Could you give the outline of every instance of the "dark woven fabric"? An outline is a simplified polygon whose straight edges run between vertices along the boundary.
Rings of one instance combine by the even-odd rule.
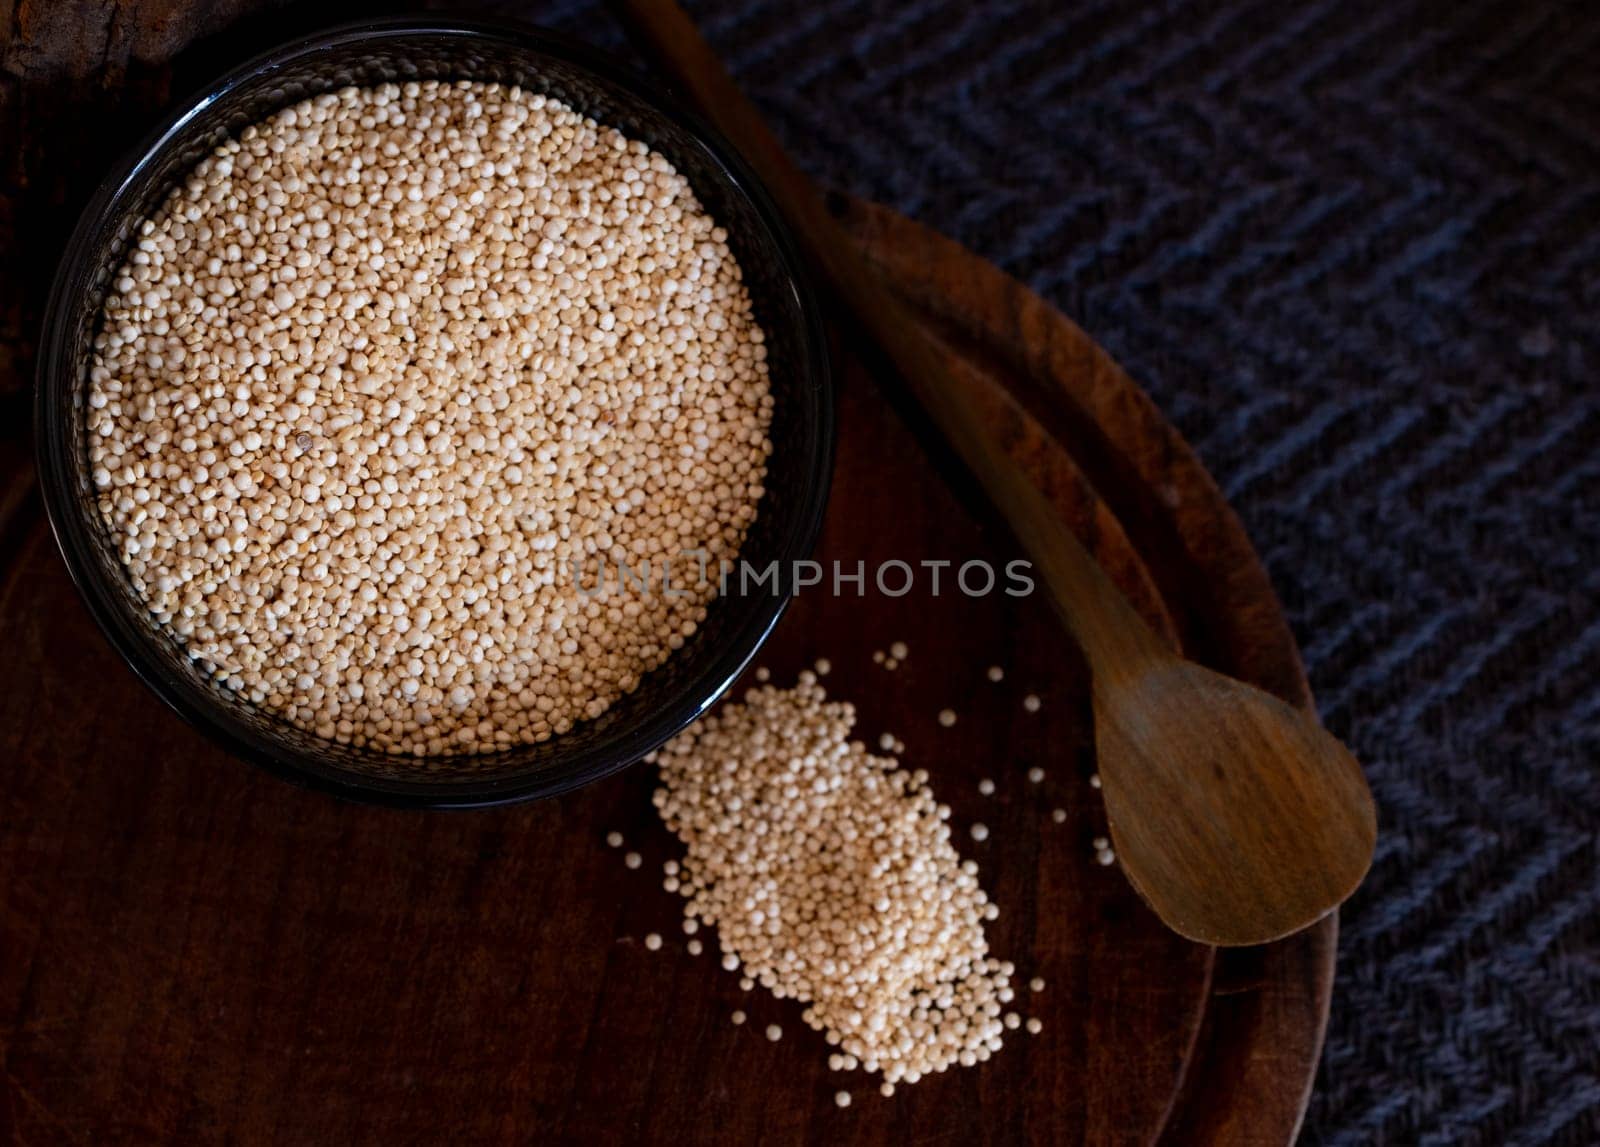
[[[1355,746],[1370,772],[1384,829],[1373,875],[1346,911],[1335,1012],[1305,1139],[1311,1143],[1592,1144],[1600,1141],[1600,861],[1600,383],[1600,5],[1478,0],[1222,0],[1184,3],[697,0],[690,8],[801,162],[826,183],[892,204],[1001,264],[1074,316],[1138,376],[1200,451],[1249,526],[1298,632],[1326,723]],[[594,39],[620,43],[603,13],[574,5],[555,22]]]

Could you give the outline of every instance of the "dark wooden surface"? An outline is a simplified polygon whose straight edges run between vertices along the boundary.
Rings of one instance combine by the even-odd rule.
[[[823,1041],[800,1024],[797,1006],[740,990],[710,954],[689,957],[659,870],[675,845],[653,818],[646,767],[555,802],[491,812],[439,816],[360,808],[295,790],[228,759],[158,706],[109,651],[77,602],[39,516],[19,431],[39,291],[70,211],[110,156],[60,139],[113,140],[166,95],[172,53],[231,21],[228,4],[197,16],[172,3],[4,5],[4,173],[0,194],[0,396],[12,405],[0,455],[0,647],[6,651],[0,718],[7,781],[0,791],[0,1125],[16,1143],[99,1141],[394,1142],[567,1140],[677,1142],[1285,1142],[1292,1136],[1316,1060],[1332,971],[1333,922],[1266,949],[1216,955],[1164,932],[1115,872],[1095,865],[1089,842],[1104,826],[1094,790],[1083,668],[1041,599],[801,598],[762,659],[782,679],[819,654],[833,660],[832,688],[860,704],[864,734],[895,731],[965,825],[981,817],[993,830],[986,845],[963,842],[1004,911],[990,931],[995,948],[1049,986],[1025,1005],[1047,1025],[977,1070],[951,1072],[882,1100],[866,1079],[827,1072]],[[1197,657],[1308,704],[1294,646],[1248,542],[1203,471],[1145,399],[1080,332],[989,266],[892,215],[851,206],[847,220],[961,362],[989,414],[1135,600]],[[1013,547],[960,482],[952,487],[858,366],[844,371],[839,469],[821,559],[1012,558]],[[889,674],[869,654],[900,638],[913,646],[908,664]],[[601,838],[616,827],[647,857],[631,872]],[[933,718],[947,704],[962,714],[950,731]],[[1030,689],[1045,699],[1036,717],[1019,707]],[[830,1102],[840,1085],[856,1093],[846,1112]],[[1009,671],[1000,687],[983,679],[991,662]],[[759,1035],[774,1020],[787,1030],[777,1045]],[[1037,789],[1022,774],[1036,763],[1049,773]],[[654,954],[640,942],[653,929],[668,939]],[[997,780],[995,798],[976,794],[981,776]]]

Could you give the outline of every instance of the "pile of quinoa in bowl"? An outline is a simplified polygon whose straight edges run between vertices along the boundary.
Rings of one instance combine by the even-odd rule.
[[[820,518],[831,426],[813,426],[799,473],[822,487],[771,504],[768,469],[783,462],[782,419],[825,409],[773,350],[795,350],[792,268],[741,264],[739,243],[697,193],[704,187],[648,142],[554,92],[495,80],[423,78],[347,85],[303,95],[231,131],[173,178],[153,205],[122,223],[128,234],[83,348],[79,514],[91,506],[100,566],[119,564],[122,600],[226,709],[274,739],[267,764],[311,754],[333,768],[448,788],[455,770],[488,782],[461,804],[571,786],[558,765],[563,740],[586,744],[589,776],[643,755],[703,710],[737,673],[775,621],[783,600],[717,602],[716,567],[767,526],[763,552],[803,556]],[[673,590],[593,589],[598,570],[674,565]],[[774,298],[791,306],[781,339],[768,338]],[[171,697],[172,673],[151,682],[190,717],[195,697]],[[711,641],[696,638],[729,607],[741,612]],[[64,536],[69,564],[94,605],[93,586]],[[616,715],[659,678],[663,695]],[[532,785],[504,784],[527,767],[543,775]],[[115,642],[124,628],[95,610]]]
[[[108,299],[91,373],[89,432],[99,507],[149,608],[230,688],[326,738],[416,755],[479,751],[544,739],[601,714],[694,632],[716,585],[690,579],[681,596],[584,597],[577,574],[596,556],[636,566],[696,549],[717,560],[735,555],[762,492],[771,410],[764,340],[725,237],[666,159],[550,98],[496,85],[427,82],[341,90],[289,107],[204,160],[142,232]]]

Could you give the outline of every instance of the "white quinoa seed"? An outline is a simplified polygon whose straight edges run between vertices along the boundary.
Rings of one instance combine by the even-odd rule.
[[[840,1090],[835,1093],[834,1100],[838,1107],[843,1108],[850,1106],[851,1100],[851,1093],[844,1090]]]
[[[1029,1034],[1036,1035],[1042,1032],[1043,1025],[1041,1019],[1034,1017],[1027,1020],[1025,1026],[1026,1030]]]
[[[730,1019],[733,1025],[738,1026],[743,1025],[746,1021],[746,1014],[741,1010],[736,1010],[731,1013]]]
[[[662,937],[658,934],[653,932],[648,934],[644,938],[644,945],[648,950],[655,951],[659,950],[662,945]]]
[[[1035,784],[1041,783],[1045,778],[1045,770],[1037,766],[1029,769],[1027,773],[1027,778],[1030,783]]]
[[[1089,779],[1090,786],[1095,789],[1101,789],[1102,783],[1100,775],[1097,772],[1092,774]]]
[[[1027,694],[1023,700],[1023,706],[1025,710],[1030,713],[1035,713],[1039,711],[1042,703],[1039,697],[1034,694]]]
[[[882,664],[885,662],[886,658],[884,651],[880,650],[875,650],[872,655],[872,660],[877,664]]]
[[[906,661],[909,651],[906,643],[897,641],[891,644],[888,651],[890,656],[899,661]]]
[[[702,941],[692,938],[686,942],[686,949],[690,955],[697,956],[703,953],[703,946]]]
[[[1030,981],[1029,987],[1032,992],[1036,993],[1044,991],[1046,985],[1044,979],[1040,977],[1033,977]]]
[[[1059,824],[1064,823],[1067,819],[1067,813],[1065,809],[1061,808],[1054,808],[1051,813],[1051,818],[1054,823]]]
[[[768,1025],[765,1031],[766,1037],[769,1041],[776,1042],[782,1039],[783,1031],[780,1025],[774,1023]]]
[[[982,842],[987,840],[990,834],[987,825],[981,822],[977,822],[972,825],[970,830],[970,834],[973,840],[977,842]]]
[[[765,682],[769,680],[771,675],[770,670],[765,667],[758,667],[755,673],[755,677],[758,682]]]
[[[981,795],[988,796],[993,795],[996,790],[995,782],[989,778],[983,778],[978,785],[978,790]]]
[[[620,848],[624,842],[624,838],[620,832],[612,831],[607,834],[606,841],[607,845],[612,848]]]
[[[815,673],[819,676],[827,676],[831,671],[832,666],[830,661],[825,658],[818,658],[814,664]]]
[[[1004,680],[1004,671],[999,665],[989,667],[987,671],[987,677],[990,682],[998,683]]]
[[[940,711],[937,716],[938,722],[942,727],[951,727],[957,722],[957,714],[951,709],[946,708]]]
[[[1109,847],[1109,839],[1103,836],[1098,836],[1092,839],[1092,847],[1097,851],[1103,851]]]
[[[1115,862],[1115,852],[1108,848],[1099,851],[1096,856],[1097,862],[1102,866],[1109,866]]]
[[[640,854],[636,852],[630,851],[624,855],[624,863],[627,868],[632,869],[637,869],[641,867],[642,863],[642,858]]]
[[[763,492],[772,408],[765,342],[725,234],[662,156],[550,98],[499,85],[431,81],[329,92],[282,110],[215,149],[143,224],[107,300],[90,371],[88,434],[99,508],[133,584],[154,616],[219,683],[298,726],[337,742],[416,757],[485,752],[546,740],[604,712],[697,630],[716,587],[679,578],[688,595],[581,595],[573,561],[639,562],[702,548],[714,563],[737,552]]]
[[[879,1091],[882,1096],[886,1098],[892,1097],[895,1093],[895,1084],[889,1082],[885,1082],[880,1085]]]
[[[978,884],[976,865],[962,861],[951,841],[948,806],[936,802],[924,770],[906,770],[853,739],[855,707],[829,699],[813,674],[793,688],[757,687],[698,722],[653,755],[663,783],[653,799],[665,824],[684,843],[685,912],[718,929],[719,939],[752,988],[757,981],[777,998],[798,1000],[805,1024],[822,1033],[844,1071],[861,1066],[890,1083],[912,1082],[967,1059],[978,1063],[1001,1046],[1003,993],[1010,993],[1014,969],[990,957],[983,927],[999,913]]]
[[[896,670],[900,664],[899,660],[893,657],[888,657],[883,663],[885,669],[891,671]]]

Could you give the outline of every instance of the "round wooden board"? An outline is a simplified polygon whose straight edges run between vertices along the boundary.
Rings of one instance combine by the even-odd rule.
[[[884,1101],[867,1078],[828,1072],[825,1042],[799,1022],[799,1006],[741,990],[712,954],[689,956],[659,866],[678,849],[653,816],[647,766],[554,802],[471,814],[422,814],[358,807],[297,790],[230,760],[164,710],[116,659],[80,607],[31,499],[11,519],[0,619],[5,662],[0,718],[7,762],[0,869],[7,874],[0,962],[4,1108],[18,1139],[429,1142],[448,1134],[470,1141],[817,1142],[1283,1143],[1292,1138],[1317,1056],[1331,975],[1332,922],[1268,950],[1215,954],[1166,932],[1089,844],[1105,827],[1096,791],[1084,668],[1040,598],[965,597],[948,570],[935,597],[926,572],[907,596],[804,594],[761,659],[783,681],[821,655],[831,659],[830,689],[858,703],[864,737],[894,731],[953,808],[960,841],[1004,911],[990,931],[994,949],[1049,986],[1018,1005],[1046,1025],[1040,1037],[1015,1036],[990,1064],[933,1078]],[[983,391],[990,417],[1142,608],[1198,656],[1306,700],[1293,644],[1239,527],[1196,461],[1135,387],[1078,330],[1003,275],[936,235],[881,209],[845,204],[845,219]],[[984,559],[1000,567],[1018,554],[959,482],[953,488],[860,366],[842,354],[839,468],[820,558],[825,563]],[[614,828],[646,857],[634,872],[602,840]],[[891,673],[870,656],[902,639],[912,655]],[[830,1101],[839,1086],[858,1096],[846,1112]],[[992,830],[979,846],[965,832],[979,818]],[[961,718],[947,731],[934,716],[949,705]],[[772,1021],[787,1029],[777,1045],[759,1034]],[[659,953],[641,944],[651,930],[668,937]],[[1037,715],[1021,708],[1028,691],[1044,699]],[[1035,763],[1048,771],[1037,787],[1023,775]]]
[[[990,1064],[928,1080],[883,1101],[867,1079],[827,1072],[823,1040],[800,1024],[797,1006],[740,990],[711,954],[689,957],[659,867],[677,848],[653,817],[646,766],[547,804],[450,816],[367,809],[293,789],[229,759],[163,709],[114,656],[80,607],[40,516],[25,450],[15,430],[0,434],[0,744],[8,772],[0,796],[0,1125],[15,1142],[137,1141],[342,1142],[815,1142],[1284,1143],[1292,1139],[1314,1071],[1331,987],[1335,922],[1259,951],[1214,953],[1169,935],[1089,845],[1104,827],[1093,771],[1084,669],[1041,599],[965,598],[945,576],[937,599],[924,576],[907,597],[805,595],[792,608],[762,660],[783,680],[820,655],[833,661],[830,689],[858,703],[865,737],[893,730],[954,809],[962,846],[1005,911],[990,932],[995,949],[1049,986],[1019,1006],[1046,1023],[1040,1037],[1015,1036]],[[1244,533],[1195,458],[1137,388],[1076,328],[994,268],[929,232],[880,209],[841,202],[843,217],[984,393],[987,413],[1138,604],[1194,656],[1309,705],[1292,637]],[[0,192],[0,402],[20,426],[33,321],[57,240],[105,160],[173,89],[171,59],[193,37],[222,29],[254,1],[127,0],[102,27],[77,5],[15,5],[0,112],[16,160]],[[1009,560],[1019,555],[979,501],[884,401],[865,370],[842,354],[839,469],[820,561]],[[246,21],[228,59],[290,31]],[[631,872],[601,839],[619,828],[647,862]],[[209,50],[178,61],[192,79],[215,73],[224,58]],[[913,650],[893,674],[870,657],[896,639]],[[975,818],[993,830],[983,846],[964,835]],[[830,1101],[841,1085],[857,1097],[846,1112]],[[950,731],[934,721],[945,705],[961,713]],[[760,1038],[766,1022],[785,1025],[782,1043]],[[1031,690],[1045,703],[1030,717],[1019,702]],[[652,954],[640,942],[652,930],[669,941]],[[1034,763],[1048,771],[1037,788],[1023,778]],[[990,663],[1008,670],[999,686],[983,677]]]

